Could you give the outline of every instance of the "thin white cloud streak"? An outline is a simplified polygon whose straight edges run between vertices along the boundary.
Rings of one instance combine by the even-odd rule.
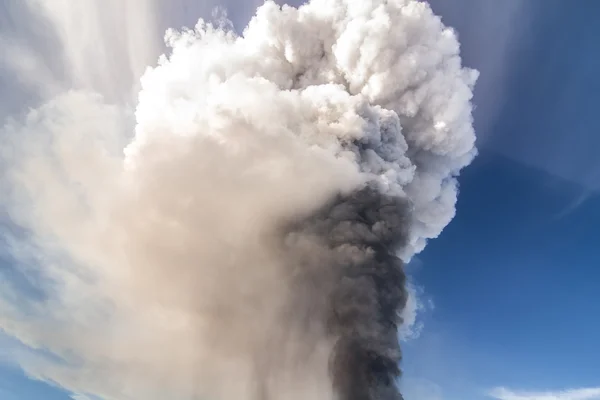
[[[498,387],[493,389],[488,393],[489,397],[501,400],[595,400],[600,399],[600,387],[590,388],[578,388],[559,391],[534,392],[532,391],[516,391],[503,387]]]
[[[90,90],[99,93],[108,101],[135,103],[139,85],[139,79],[147,67],[155,64],[157,59],[166,49],[162,39],[166,30],[172,27],[194,26],[200,17],[209,17],[214,7],[224,7],[234,12],[229,18],[239,27],[244,27],[261,0],[207,0],[202,2],[187,0],[126,0],[83,0],[74,2],[62,0],[24,0],[0,6],[0,51],[4,56],[0,61],[0,81],[5,85],[10,84],[10,104],[1,104],[8,101],[3,95],[0,101],[0,119],[16,109],[15,98],[21,107],[20,111],[35,107],[64,91],[74,89]]]

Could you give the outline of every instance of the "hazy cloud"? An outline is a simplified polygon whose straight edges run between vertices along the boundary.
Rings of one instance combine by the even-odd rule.
[[[489,397],[501,400],[593,400],[600,399],[600,387],[592,388],[582,388],[570,389],[559,391],[540,391],[536,392],[530,391],[516,391],[503,387],[499,387],[492,389],[489,393]]]

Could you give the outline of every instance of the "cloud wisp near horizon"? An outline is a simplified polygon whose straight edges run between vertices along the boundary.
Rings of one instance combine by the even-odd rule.
[[[502,387],[498,387],[489,391],[488,395],[492,398],[500,400],[595,400],[600,399],[600,387],[592,388],[578,388],[555,391],[517,391]]]

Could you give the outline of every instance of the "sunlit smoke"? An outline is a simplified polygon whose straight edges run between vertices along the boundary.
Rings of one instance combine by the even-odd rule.
[[[11,272],[23,281],[5,280],[0,287],[0,328],[28,348],[14,358],[32,376],[53,382],[78,395],[91,395],[104,399],[341,399],[401,399],[396,386],[401,355],[397,336],[408,294],[402,265],[442,231],[454,216],[458,173],[476,154],[470,102],[477,72],[462,67],[456,35],[422,2],[411,0],[315,0],[297,8],[265,2],[240,35],[223,13],[215,13],[212,23],[201,19],[193,30],[169,30],[165,35],[168,52],[155,63],[151,58],[162,48],[152,40],[156,27],[154,2],[140,0],[128,2],[123,12],[118,1],[35,2],[51,23],[69,69],[62,79],[22,77],[39,89],[43,104],[23,117],[9,120],[3,127],[2,163],[6,166],[1,182],[6,213],[4,235]],[[89,48],[74,33],[102,38],[97,48]],[[112,32],[110,25],[121,20],[130,27]]]

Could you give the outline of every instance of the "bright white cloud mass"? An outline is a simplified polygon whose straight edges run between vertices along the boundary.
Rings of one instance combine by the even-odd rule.
[[[478,72],[462,67],[456,35],[424,3],[411,0],[315,0],[297,9],[266,2],[240,35],[220,13],[211,22],[200,20],[193,30],[170,30],[165,34],[169,53],[153,61],[161,47],[153,42],[155,2],[29,0],[27,11],[51,24],[60,67],[46,66],[43,54],[22,44],[10,52],[5,66],[39,98],[41,106],[7,121],[2,131],[3,238],[12,278],[0,282],[0,328],[30,349],[14,355],[14,361],[34,377],[60,385],[81,398],[122,399],[255,399],[266,393],[278,399],[333,399],[336,387],[350,384],[331,378],[329,361],[338,348],[349,317],[354,340],[386,360],[399,360],[396,337],[379,319],[389,310],[404,309],[404,335],[415,335],[415,312],[424,307],[413,296],[406,300],[402,275],[378,284],[350,274],[332,288],[337,264],[362,266],[392,260],[391,251],[407,261],[443,230],[455,214],[458,174],[476,155],[470,100]],[[330,298],[335,300],[335,324],[327,314]],[[326,215],[319,214],[338,201],[343,203]],[[318,240],[322,229],[328,229],[326,243]],[[365,211],[355,211],[356,203],[370,205]],[[390,389],[381,384],[370,394]]]
[[[513,391],[506,388],[500,387],[492,390],[489,392],[490,397],[500,400],[593,400],[600,399],[600,388],[580,388],[561,391],[534,392],[520,391]]]

